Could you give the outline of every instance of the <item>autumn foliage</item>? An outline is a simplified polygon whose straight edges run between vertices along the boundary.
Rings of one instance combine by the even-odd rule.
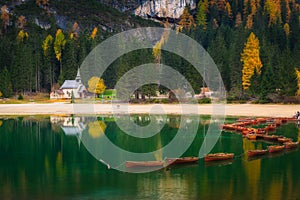
[[[243,51],[241,55],[241,62],[243,63],[242,76],[242,81],[243,89],[246,90],[250,87],[251,83],[250,82],[251,77],[253,76],[255,70],[259,75],[261,73],[262,63],[260,59],[260,55],[259,51],[260,51],[259,41],[257,37],[255,36],[253,32],[252,31],[248,38]]]

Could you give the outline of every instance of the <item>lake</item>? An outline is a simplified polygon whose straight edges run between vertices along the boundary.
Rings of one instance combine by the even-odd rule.
[[[234,159],[228,162],[206,163],[202,158],[195,164],[168,167],[146,173],[131,173],[124,171],[122,156],[112,153],[107,142],[89,146],[92,142],[108,138],[112,144],[128,152],[143,153],[155,151],[154,157],[159,160],[164,158],[166,154],[161,148],[171,143],[181,128],[181,122],[185,120],[189,123],[198,124],[196,135],[188,132],[184,133],[184,138],[192,139],[182,156],[198,156],[201,146],[205,145],[204,138],[210,123],[209,116],[201,116],[200,121],[195,118],[183,119],[182,116],[168,116],[164,118],[160,116],[132,115],[129,120],[142,127],[146,127],[153,120],[158,124],[165,123],[158,134],[143,138],[138,138],[125,134],[111,115],[97,116],[97,121],[88,116],[40,116],[0,117],[0,199],[157,199],[296,199],[300,199],[300,172],[299,168],[300,158],[300,153],[298,149],[272,155],[268,155],[249,161],[245,152],[250,149],[264,149],[273,144],[262,141],[250,141],[244,138],[239,134],[223,131],[220,137],[216,138],[216,143],[213,147],[211,152],[230,152],[235,153]],[[289,123],[278,128],[274,134],[283,135],[298,141],[300,130],[295,123]],[[98,152],[104,152],[111,156],[113,160],[108,157],[101,162],[95,158],[93,153],[94,149]],[[121,170],[109,169],[105,163],[114,164],[113,162],[119,163]],[[234,122],[236,118],[226,118],[226,122]],[[184,139],[176,148],[185,145]],[[97,131],[97,127],[101,127],[101,131]],[[119,116],[121,119],[125,116]]]

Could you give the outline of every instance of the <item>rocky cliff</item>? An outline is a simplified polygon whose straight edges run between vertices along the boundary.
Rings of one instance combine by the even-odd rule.
[[[195,0],[150,0],[142,2],[134,11],[134,14],[144,17],[150,16],[152,17],[167,18],[165,17],[178,19],[181,15],[186,5],[190,5],[191,9],[195,8],[196,4]]]
[[[148,17],[169,18],[178,19],[183,12],[184,9],[186,5],[190,5],[191,9],[194,9],[196,6],[196,0],[99,0],[99,1],[115,8],[123,12],[131,12],[135,14],[136,15],[143,17]]]

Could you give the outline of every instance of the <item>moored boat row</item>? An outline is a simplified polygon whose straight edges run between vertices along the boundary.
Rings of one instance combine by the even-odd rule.
[[[280,135],[267,134],[274,131],[283,124],[290,121],[294,122],[295,118],[239,118],[236,123],[230,124],[224,124],[221,128],[224,130],[231,131],[239,133],[242,133],[243,137],[247,138],[249,140],[254,140],[261,139],[269,142],[273,142],[275,144],[268,147],[268,149],[256,150],[251,150],[247,151],[248,157],[252,157],[256,156],[263,155],[270,153],[270,154],[284,151],[284,149],[288,150],[293,149],[298,147],[298,142],[293,142],[292,138],[288,138]],[[260,125],[260,128],[256,128],[250,127],[253,125]],[[265,126],[259,124],[266,124]]]
[[[248,157],[263,155],[267,154],[268,153],[276,153],[284,151],[284,149],[293,149],[298,147],[299,142],[294,142],[291,141],[283,143],[283,145],[274,145],[268,146],[268,149],[258,150],[248,150],[247,155],[248,153]]]

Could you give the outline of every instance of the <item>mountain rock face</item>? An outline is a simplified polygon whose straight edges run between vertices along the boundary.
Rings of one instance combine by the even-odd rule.
[[[148,1],[144,1],[134,10],[134,14],[138,15],[142,17],[146,17],[150,16],[152,17],[167,18],[165,17],[178,19],[181,15],[186,5],[190,5],[191,9],[193,9],[197,6],[195,0],[146,0]]]
[[[134,13],[134,14],[145,18],[149,17],[170,18],[178,19],[181,15],[182,14],[185,7],[185,6],[190,5],[191,9],[197,8],[196,7],[196,0],[98,0],[101,2],[117,9],[123,12],[130,12]]]

